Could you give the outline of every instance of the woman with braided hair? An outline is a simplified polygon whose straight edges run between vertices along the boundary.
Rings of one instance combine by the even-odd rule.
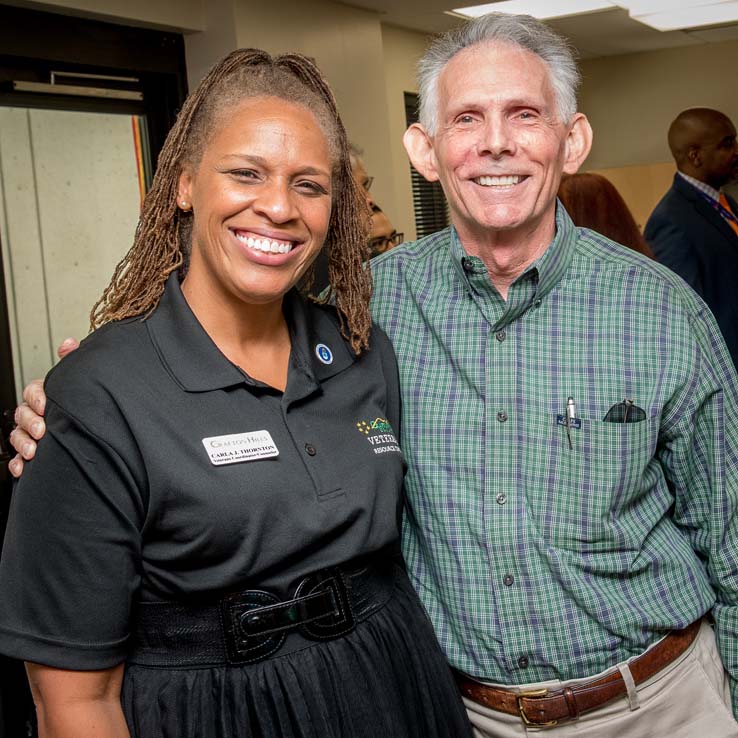
[[[398,445],[399,405],[396,364],[387,338],[369,322],[370,274],[363,268],[369,214],[351,176],[347,139],[329,88],[312,62],[296,54],[274,57],[258,50],[239,50],[220,61],[186,102],[164,146],[131,248],[91,315],[94,332],[47,376],[46,437],[15,491],[0,569],[0,652],[26,660],[42,735],[57,738],[183,737],[441,738],[471,735],[463,709],[427,619],[400,563],[398,542],[404,462]],[[307,302],[297,290],[322,247],[328,250],[332,305]]]

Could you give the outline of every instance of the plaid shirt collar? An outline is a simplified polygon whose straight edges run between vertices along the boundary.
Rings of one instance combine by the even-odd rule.
[[[503,322],[510,323],[530,307],[531,303],[544,297],[557,285],[564,275],[572,262],[577,240],[577,230],[564,207],[557,200],[556,211],[556,234],[544,253],[521,273],[511,286],[511,292],[524,283],[533,283],[534,289],[527,291],[526,299],[522,301],[508,300],[509,308],[506,312]],[[451,238],[450,256],[456,272],[472,294],[480,295],[480,276],[489,280],[487,269],[479,257],[469,256],[462,245],[455,227],[450,226]]]
[[[676,172],[679,176],[695,188],[709,196],[713,201],[718,202],[720,197],[720,192],[707,184],[681,172]]]

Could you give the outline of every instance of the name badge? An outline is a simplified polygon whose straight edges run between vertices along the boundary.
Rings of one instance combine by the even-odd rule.
[[[202,439],[203,444],[209,456],[211,463],[216,466],[275,457],[280,454],[268,430],[260,430],[251,432],[211,437]]]

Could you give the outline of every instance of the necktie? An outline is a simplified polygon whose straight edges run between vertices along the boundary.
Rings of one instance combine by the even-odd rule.
[[[724,193],[720,193],[719,202],[724,209],[731,217],[724,215],[723,216],[727,223],[728,223],[738,237],[738,220],[733,212],[727,199]]]

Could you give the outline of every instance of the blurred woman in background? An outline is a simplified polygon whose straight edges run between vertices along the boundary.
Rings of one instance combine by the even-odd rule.
[[[652,259],[653,255],[624,200],[612,183],[603,176],[595,173],[579,173],[563,176],[559,188],[558,196],[576,226],[589,228]]]

